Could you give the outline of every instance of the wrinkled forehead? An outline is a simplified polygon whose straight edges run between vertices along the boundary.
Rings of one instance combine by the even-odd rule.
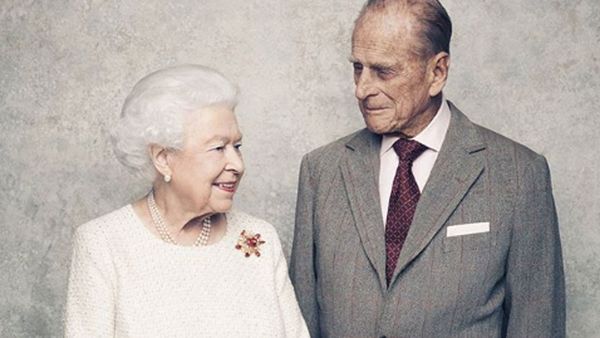
[[[353,44],[361,40],[370,39],[377,39],[392,44],[410,41],[413,40],[418,41],[420,30],[418,22],[412,13],[405,9],[386,8],[380,9],[376,8],[366,10],[356,21],[352,36],[352,42]]]
[[[413,53],[420,47],[418,29],[416,22],[409,13],[402,13],[395,11],[374,9],[376,10],[369,10],[360,17],[356,22],[352,37],[352,57],[359,58],[357,54],[361,54],[366,51],[378,51],[379,54],[388,54],[387,57],[395,59],[413,56]]]

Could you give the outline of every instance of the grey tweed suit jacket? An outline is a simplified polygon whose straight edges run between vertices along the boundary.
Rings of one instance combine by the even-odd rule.
[[[378,192],[379,152],[381,137],[364,129],[309,153],[302,159],[296,215],[295,235],[290,266],[290,273],[302,311],[313,337],[565,337],[565,292],[560,240],[548,166],[544,157],[515,142],[471,122],[451,103],[451,122],[434,167],[420,197],[412,224],[398,261],[390,286],[386,286],[384,226]],[[489,221],[489,232],[447,237],[447,226]]]

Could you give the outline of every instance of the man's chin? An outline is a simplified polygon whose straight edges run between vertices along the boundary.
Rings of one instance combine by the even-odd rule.
[[[381,124],[374,124],[370,123],[369,124],[367,120],[365,120],[367,128],[367,129],[373,133],[381,135],[395,133],[389,125]]]

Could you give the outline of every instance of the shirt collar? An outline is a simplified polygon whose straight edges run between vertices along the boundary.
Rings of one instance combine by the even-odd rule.
[[[442,103],[436,114],[430,123],[421,132],[411,139],[416,141],[424,145],[428,148],[436,152],[440,150],[450,123],[450,117],[451,113],[447,101],[442,97]],[[390,150],[395,142],[401,137],[397,136],[391,136],[383,135],[381,145],[380,156]]]

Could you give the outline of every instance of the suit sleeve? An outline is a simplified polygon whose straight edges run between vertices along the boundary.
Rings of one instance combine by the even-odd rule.
[[[545,158],[540,156],[525,169],[523,179],[518,186],[519,194],[516,199],[514,224],[506,269],[505,329],[506,337],[565,337],[565,287],[560,237],[548,166]]]
[[[313,234],[314,234],[314,188],[311,181],[308,156],[305,156],[302,161],[299,178],[293,246],[292,250],[290,266],[290,276],[294,285],[299,304],[312,338],[319,337],[319,312],[316,294],[316,284],[317,278],[315,266],[315,250]]]

